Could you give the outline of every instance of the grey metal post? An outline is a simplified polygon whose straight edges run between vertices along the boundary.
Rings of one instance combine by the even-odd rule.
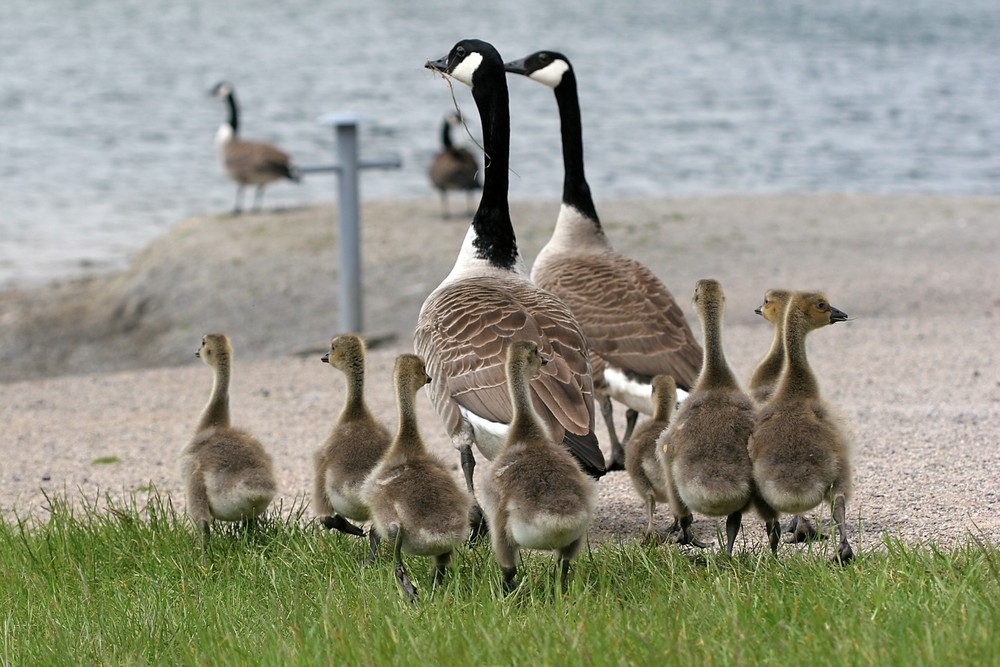
[[[338,203],[339,207],[339,228],[340,232],[339,251],[340,264],[339,268],[340,282],[339,296],[340,326],[342,332],[362,332],[362,290],[360,240],[358,152],[357,125],[360,119],[341,116],[335,127],[337,142],[338,162],[340,166]]]
[[[369,120],[361,115],[349,113],[325,114],[319,119],[320,123],[334,126],[337,147],[338,165],[300,167],[300,172],[307,174],[313,173],[334,172],[338,174],[339,240],[339,290],[340,332],[362,333],[362,287],[360,242],[359,183],[359,170],[369,168],[393,169],[401,167],[401,160],[397,157],[361,162],[359,156],[358,125]]]

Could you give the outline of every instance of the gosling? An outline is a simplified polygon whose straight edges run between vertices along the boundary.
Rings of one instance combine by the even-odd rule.
[[[529,382],[546,362],[540,355],[537,343],[533,341],[516,341],[508,347],[505,368],[513,415],[506,440],[483,484],[483,506],[487,516],[496,558],[502,569],[504,590],[509,593],[518,586],[516,563],[520,548],[553,550],[558,554],[562,587],[566,586],[571,559],[578,553],[593,517],[596,503],[596,487],[564,447],[557,442],[534,410]]]
[[[654,515],[657,502],[664,503],[668,501],[664,461],[656,442],[668,426],[676,401],[676,383],[672,375],[655,375],[651,382],[654,411],[652,419],[642,424],[625,443],[625,468],[637,493],[645,503],[647,518],[647,525],[644,535],[646,539],[659,541],[659,535],[654,527]]]
[[[254,521],[265,511],[275,494],[277,488],[271,457],[257,439],[243,431],[232,427],[230,422],[229,389],[233,353],[229,338],[220,332],[204,336],[196,356],[214,370],[213,389],[199,421],[193,438],[181,454],[181,473],[186,495],[187,513],[203,533],[205,547],[210,537],[210,522],[212,518],[224,521]]]
[[[722,324],[725,299],[720,282],[707,279],[697,282],[693,304],[702,323],[704,339],[702,368],[692,391],[679,409],[670,427],[661,437],[659,443],[665,454],[668,497],[680,531],[678,543],[703,547],[708,546],[693,537],[690,529],[694,511],[711,516],[726,516],[727,554],[731,555],[741,524],[743,512],[751,502],[754,493],[752,467],[747,448],[754,421],[754,405],[741,388],[725,357],[722,341]]]
[[[467,539],[470,531],[469,518],[473,502],[440,461],[428,454],[418,429],[415,406],[416,392],[430,381],[422,357],[404,353],[397,358],[394,369],[394,377],[399,419],[398,431],[388,450],[364,482],[361,496],[370,508],[374,531],[369,531],[371,550],[368,562],[374,562],[381,538],[393,544],[395,563],[395,576],[400,587],[412,602],[417,602],[418,593],[408,576],[402,558],[402,552],[435,557],[435,564],[431,574],[433,586],[441,582],[451,560],[454,547]]]
[[[846,534],[846,503],[852,491],[852,478],[849,443],[838,420],[821,397],[818,383],[807,360],[806,335],[815,329],[847,319],[847,315],[831,305],[825,294],[818,292],[796,292],[790,298],[784,317],[783,331],[785,358],[781,376],[772,399],[759,410],[749,446],[758,494],[758,511],[765,520],[772,552],[776,554],[781,530],[777,515],[782,512],[797,514],[810,510],[825,500],[832,505],[832,512],[840,538],[835,560],[846,564],[854,555]]]
[[[388,430],[374,418],[365,401],[364,392],[366,349],[363,339],[353,334],[344,334],[331,339],[329,351],[320,360],[343,372],[347,381],[347,392],[343,407],[329,437],[314,456],[315,472],[313,495],[314,508],[321,524],[330,529],[353,535],[364,535],[362,529],[351,523],[348,519],[363,523],[369,519],[369,509],[361,496],[361,488],[365,479],[387,450],[392,439]]]
[[[786,306],[791,295],[791,291],[779,289],[769,289],[765,294],[763,302],[754,312],[773,324],[774,334],[770,348],[758,364],[752,374],[747,387],[752,399],[759,406],[767,402],[773,394],[779,379],[784,361],[783,320]],[[811,521],[802,515],[794,515],[783,531],[792,534],[792,542],[802,542],[818,538],[819,533]]]

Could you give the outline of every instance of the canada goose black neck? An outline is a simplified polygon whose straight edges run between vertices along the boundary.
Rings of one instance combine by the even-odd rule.
[[[565,72],[561,83],[555,89],[555,95],[560,114],[563,159],[564,163],[564,184],[562,200],[564,204],[575,208],[593,221],[597,229],[602,229],[589,186],[585,178],[582,133],[582,123],[576,81],[572,68]]]
[[[442,124],[442,134],[441,138],[443,147],[449,150],[453,148],[453,143],[451,138],[450,125],[450,118],[446,118]]]
[[[226,101],[229,108],[229,117],[228,124],[231,126],[234,137],[238,134],[239,116],[237,105],[235,99],[234,93],[231,90],[226,97]]]
[[[493,46],[480,40],[468,39],[457,43],[446,58],[427,63],[427,67],[448,74],[453,74],[471,58],[478,57],[479,61],[472,71],[470,81],[462,81],[470,86],[481,118],[485,156],[484,182],[480,203],[472,221],[475,238],[473,242],[477,257],[498,268],[515,271],[519,263],[519,255],[508,204],[510,129],[509,98],[502,58]]]
[[[553,87],[560,116],[562,149],[564,165],[564,183],[562,204],[572,207],[591,220],[597,229],[602,229],[585,175],[581,112],[579,103],[577,82],[573,68],[568,59],[563,54],[547,51],[539,51],[519,61],[505,64],[506,71],[534,78],[533,74],[540,73],[537,79],[548,86],[555,82],[543,70],[552,66],[558,81]]]

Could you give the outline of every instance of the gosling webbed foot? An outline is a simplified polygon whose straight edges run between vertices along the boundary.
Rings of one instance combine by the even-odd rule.
[[[376,560],[378,555],[378,551],[381,539],[373,527],[371,527],[368,532],[369,544],[369,553],[363,564],[366,567],[372,565]]]
[[[516,578],[517,570],[516,566],[508,568],[502,568],[503,582],[503,589],[506,596],[514,592],[520,584],[520,581]]]
[[[400,587],[407,596],[412,604],[418,602],[418,593],[415,587],[410,580],[404,566],[401,564],[397,564],[395,568],[395,576]]]
[[[352,524],[339,514],[324,516],[319,518],[319,522],[325,527],[330,530],[336,530],[343,533],[356,536],[364,536],[365,532],[360,528]]]
[[[607,467],[608,472],[625,470],[625,453],[623,445],[615,441],[612,445],[612,450],[611,459]]]
[[[691,528],[678,528],[679,533],[675,540],[678,545],[691,545],[698,548],[703,549],[710,547],[713,544],[703,542],[695,537],[690,529]]]
[[[467,543],[472,544],[484,537],[489,537],[489,532],[488,523],[483,511],[478,503],[474,503],[469,514],[470,535]]]
[[[852,548],[848,542],[842,541],[839,545],[837,552],[831,560],[835,563],[845,565],[851,562],[854,558],[854,553]]]
[[[789,543],[800,543],[820,539],[825,537],[817,529],[814,523],[802,515],[794,515],[783,529],[783,532],[790,534]]]

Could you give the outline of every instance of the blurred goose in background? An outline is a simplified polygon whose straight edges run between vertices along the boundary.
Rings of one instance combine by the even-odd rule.
[[[284,178],[297,182],[301,181],[299,171],[292,165],[290,156],[272,144],[260,141],[244,140],[239,137],[239,113],[232,84],[224,81],[219,83],[210,91],[211,95],[225,100],[229,110],[228,120],[221,124],[216,134],[215,145],[220,163],[229,177],[238,184],[233,214],[241,213],[244,187],[248,185],[256,186],[253,207],[253,211],[259,211],[263,196],[264,187],[273,181]]]
[[[568,304],[587,336],[596,392],[611,441],[610,470],[624,469],[625,454],[622,443],[629,438],[639,413],[653,415],[651,379],[658,373],[674,376],[682,401],[698,375],[702,353],[682,311],[665,284],[643,264],[615,250],[603,231],[585,176],[580,108],[574,71],[567,57],[559,53],[541,50],[520,60],[504,64],[507,72],[521,74],[553,89],[560,113],[564,170],[562,203],[552,237],[541,250],[532,267],[531,278],[540,287],[556,294]],[[627,429],[621,441],[614,427],[612,399],[627,406]]]
[[[429,177],[434,187],[440,192],[442,217],[446,219],[450,217],[447,199],[448,192],[452,190],[465,191],[467,195],[467,205],[466,214],[471,216],[473,194],[482,188],[479,178],[479,167],[475,157],[468,149],[455,145],[451,138],[451,126],[458,127],[462,125],[462,117],[456,112],[450,112],[442,122],[441,131],[442,148],[434,157],[429,169]]]

